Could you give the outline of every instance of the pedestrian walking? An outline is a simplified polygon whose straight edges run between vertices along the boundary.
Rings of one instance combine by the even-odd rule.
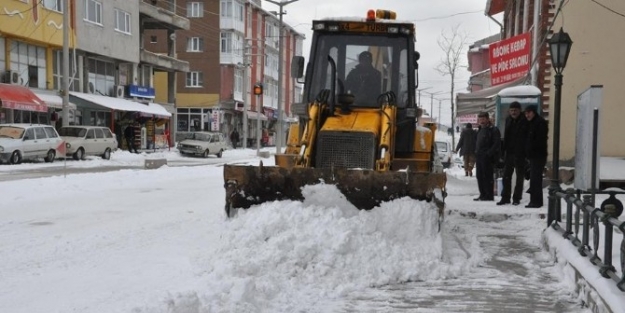
[[[502,181],[503,186],[501,194],[501,198],[497,205],[502,205],[509,204],[512,196],[512,205],[519,205],[522,198],[526,162],[525,155],[527,132],[527,120],[521,112],[521,106],[519,102],[515,101],[510,104],[508,112],[509,114],[505,121],[504,137],[503,139],[502,150],[504,161],[504,165]],[[512,178],[514,172],[516,175],[514,191],[512,193]]]
[[[475,154],[477,133],[478,132],[474,131],[471,123],[467,123],[461,134],[457,145],[454,153],[458,153],[463,159],[465,174],[465,176],[473,176],[473,168],[475,164],[476,158]]]
[[[128,148],[128,151],[131,152],[134,150],[135,153],[138,153],[135,142],[135,129],[133,124],[129,124],[124,131],[124,136],[126,140]]]
[[[232,143],[234,149],[236,149],[238,145],[239,140],[239,134],[237,130],[235,129],[231,132],[230,137],[230,139]]]
[[[474,199],[474,201],[494,201],[494,164],[499,158],[499,154],[501,147],[501,135],[499,130],[491,121],[487,112],[482,112],[478,114],[478,121],[480,128],[477,134],[476,145],[476,176],[478,183],[479,193],[479,197]]]
[[[548,129],[547,122],[538,114],[536,105],[530,105],[524,111],[528,124],[526,147],[525,153],[529,161],[530,171],[530,185],[529,189],[530,197],[530,201],[526,208],[539,208],[543,206],[543,171],[546,163],[547,155],[547,143]]]

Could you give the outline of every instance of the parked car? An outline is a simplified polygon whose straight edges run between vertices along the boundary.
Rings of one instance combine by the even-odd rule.
[[[451,166],[453,159],[453,150],[451,149],[451,145],[449,142],[445,141],[435,141],[436,146],[438,153],[439,158],[444,168],[448,168]]]
[[[108,127],[96,126],[68,126],[60,128],[59,133],[62,138],[66,143],[66,156],[71,156],[76,160],[83,160],[87,155],[100,156],[106,160],[110,159],[111,152],[116,150],[118,146],[118,143],[116,138]]]
[[[0,124],[0,162],[14,164],[18,164],[27,159],[34,159],[43,158],[47,162],[52,162],[56,159],[57,149],[62,145],[62,140],[55,128],[49,125],[35,124]]]
[[[223,153],[227,148],[227,144],[224,135],[218,132],[193,132],[192,135],[178,143],[178,149],[182,155],[188,154],[193,155],[200,155],[204,157],[207,157],[212,154],[220,158],[222,157]]]

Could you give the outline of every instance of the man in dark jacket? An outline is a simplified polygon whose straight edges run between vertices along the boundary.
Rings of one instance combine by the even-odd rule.
[[[381,82],[382,84],[381,73],[373,65],[373,57],[371,52],[367,51],[363,51],[358,55],[359,64],[355,66],[355,68],[350,71],[345,80],[345,91],[355,95],[356,101],[361,103],[363,102],[371,105],[375,104],[377,98],[381,92]]]
[[[459,151],[459,155],[463,158],[464,164],[465,176],[473,176],[472,173],[476,158],[475,159],[476,136],[477,133],[473,130],[471,123],[467,123],[464,130],[462,132],[454,153]]]
[[[135,129],[133,124],[132,123],[127,125],[125,130],[124,131],[124,136],[126,140],[128,147],[128,151],[131,152],[134,150],[135,153],[138,153],[135,142]]]
[[[488,112],[481,112],[478,116],[478,121],[480,128],[477,134],[476,147],[476,173],[480,195],[479,197],[474,199],[474,201],[494,201],[494,164],[498,159],[501,146],[501,135],[499,129],[491,123]]]
[[[501,198],[497,205],[509,204],[511,199],[511,185],[513,172],[516,173],[515,187],[512,196],[512,205],[519,205],[522,197],[525,168],[525,149],[527,133],[527,121],[524,115],[521,114],[521,106],[519,102],[515,101],[509,105],[509,115],[506,119],[505,123],[504,138],[502,147],[502,151],[504,156],[504,168],[502,181],[503,187],[501,194]]]
[[[548,129],[546,121],[538,114],[536,105],[530,105],[524,111],[526,119],[528,120],[528,129],[526,145],[526,156],[529,161],[530,167],[530,185],[529,189],[530,197],[530,202],[525,208],[540,208],[543,204],[543,191],[542,193],[543,171],[546,163],[547,155],[547,145]]]

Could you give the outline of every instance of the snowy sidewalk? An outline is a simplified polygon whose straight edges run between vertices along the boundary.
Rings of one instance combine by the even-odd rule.
[[[371,290],[348,302],[344,307],[345,312],[389,312],[399,310],[425,312],[590,312],[580,306],[570,286],[560,280],[561,270],[548,253],[542,250],[540,242],[535,242],[535,228],[531,224],[544,224],[537,214],[530,212],[513,215],[502,213],[469,213],[452,209],[448,214],[446,223],[455,227],[454,238],[446,238],[447,242],[461,243],[463,236],[476,235],[483,253],[490,257],[483,265],[456,279],[410,283]],[[473,253],[466,246],[465,253]]]

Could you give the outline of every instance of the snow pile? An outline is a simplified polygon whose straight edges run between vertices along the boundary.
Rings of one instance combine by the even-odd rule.
[[[286,201],[262,204],[249,210],[240,210],[237,217],[225,222],[220,244],[211,260],[205,260],[210,267],[207,271],[204,288],[197,286],[192,293],[174,296],[166,302],[169,312],[289,312],[304,307],[313,308],[317,305],[372,287],[414,281],[435,280],[459,276],[481,261],[443,242],[448,235],[438,231],[438,213],[433,204],[405,198],[386,203],[372,211],[360,211],[347,201],[334,185],[305,186],[303,193],[307,200],[303,202]],[[478,249],[478,244],[468,244]],[[153,312],[157,311],[152,308],[145,311]]]

